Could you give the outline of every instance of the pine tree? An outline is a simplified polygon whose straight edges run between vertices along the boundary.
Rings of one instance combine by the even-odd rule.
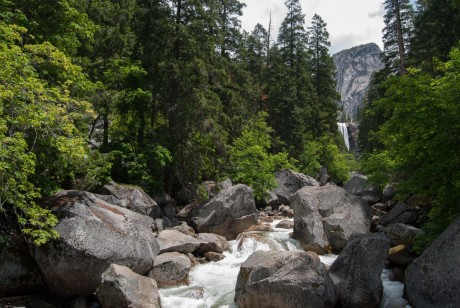
[[[409,45],[411,38],[413,35],[413,17],[414,15],[413,8],[409,0],[385,0],[384,5],[385,11],[384,20],[385,26],[383,30],[383,37],[385,61],[386,66],[392,68],[395,73],[398,72],[399,75],[404,75],[406,71],[406,58],[410,50]]]
[[[411,63],[432,72],[437,71],[436,59],[443,61],[447,60],[449,52],[457,43],[460,39],[460,5],[452,0],[426,0],[417,2],[417,10],[415,20],[415,27],[414,36],[411,42],[411,46],[416,51],[411,56]]]
[[[326,24],[319,15],[314,14],[311,25],[308,29],[308,46],[312,56],[311,60],[312,82],[315,88],[318,105],[315,112],[316,134],[317,138],[326,132],[334,133],[337,131],[336,126],[336,121],[337,107],[336,102],[338,95],[335,89],[335,66],[332,58],[329,54],[329,49],[330,45],[329,38],[329,34],[326,28]]]

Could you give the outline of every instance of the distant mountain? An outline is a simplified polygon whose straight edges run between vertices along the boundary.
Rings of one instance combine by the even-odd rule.
[[[339,104],[344,109],[339,117],[339,121],[344,122],[355,121],[360,107],[361,107],[369,85],[371,75],[375,72],[381,70],[384,66],[381,56],[382,52],[376,43],[369,43],[341,51],[333,56],[334,62],[336,66],[337,70],[336,78],[337,82],[337,90],[341,96]]]

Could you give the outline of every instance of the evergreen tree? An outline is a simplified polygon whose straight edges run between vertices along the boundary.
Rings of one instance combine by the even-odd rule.
[[[404,75],[406,71],[406,58],[410,50],[409,46],[413,33],[413,8],[409,0],[385,0],[384,5],[385,11],[384,20],[385,26],[383,30],[383,37],[385,61],[386,66],[392,68],[393,72]]]
[[[326,24],[319,15],[314,14],[311,25],[308,29],[308,46],[312,56],[311,60],[312,82],[315,88],[317,103],[315,110],[315,120],[316,128],[315,135],[318,137],[327,132],[333,133],[337,132],[336,125],[337,106],[336,102],[339,98],[335,88],[335,66],[332,58],[329,54],[329,49],[330,45],[329,38],[329,34],[326,28]]]
[[[436,59],[443,61],[447,60],[450,51],[457,43],[460,39],[460,5],[451,0],[425,0],[417,2],[417,10],[415,20],[415,27],[414,36],[411,42],[411,45],[414,51],[410,58],[412,63],[417,66],[422,67],[431,72],[435,72],[437,69]]]

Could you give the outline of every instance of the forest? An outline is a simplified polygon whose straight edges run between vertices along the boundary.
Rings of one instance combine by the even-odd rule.
[[[360,148],[356,156],[347,153],[336,124],[338,95],[335,89],[335,67],[329,51],[330,42],[326,23],[318,14],[307,22],[298,0],[285,0],[288,12],[274,38],[272,25],[257,24],[252,32],[242,31],[240,19],[244,3],[237,0],[0,0],[0,210],[7,221],[15,222],[24,235],[38,245],[58,236],[53,227],[58,221],[50,212],[40,206],[41,200],[64,188],[94,191],[111,180],[141,187],[150,194],[163,190],[174,197],[184,187],[196,192],[196,198],[205,197],[201,182],[228,178],[251,186],[258,201],[263,202],[266,192],[275,186],[274,171],[290,168],[315,177],[324,166],[335,183],[347,181],[351,170],[362,170],[378,185],[397,183],[402,199],[409,194],[421,194],[433,201],[426,235],[419,242],[420,250],[460,214],[460,81],[460,45],[460,2],[456,0],[419,0],[415,10],[407,0],[385,0],[384,56],[386,68],[375,75],[360,117]]]

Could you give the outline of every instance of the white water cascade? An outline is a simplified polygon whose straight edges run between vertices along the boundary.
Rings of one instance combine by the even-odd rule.
[[[343,136],[344,140],[346,146],[348,151],[350,150],[349,138],[348,134],[348,130],[346,124],[347,123],[337,123],[339,131],[340,131]]]
[[[226,307],[237,308],[238,306],[234,303],[235,289],[238,274],[240,266],[253,252],[260,250],[266,251],[270,250],[285,251],[297,251],[302,249],[298,241],[288,237],[293,229],[285,229],[275,228],[276,224],[281,220],[271,222],[272,232],[249,232],[241,234],[238,239],[230,242],[231,248],[231,252],[224,252],[225,259],[217,262],[212,262],[195,266],[190,273],[189,285],[169,288],[164,288],[160,289],[160,294],[163,308],[209,308]],[[405,307],[406,302],[402,298],[403,283],[391,282],[390,283],[388,273],[385,269],[382,278],[384,289],[384,293],[381,308],[394,307]],[[330,254],[328,255],[320,256],[320,261],[327,265],[331,265],[338,256]]]

